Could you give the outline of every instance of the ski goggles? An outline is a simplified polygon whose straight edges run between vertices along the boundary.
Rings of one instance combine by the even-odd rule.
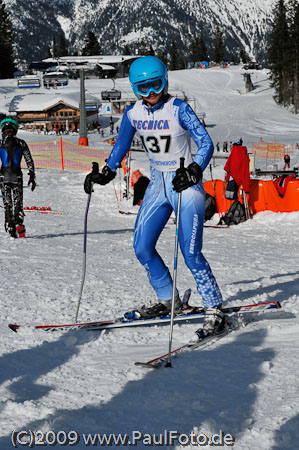
[[[161,92],[164,89],[165,85],[165,80],[161,78],[152,81],[141,83],[136,85],[136,90],[139,95],[146,97],[152,92],[156,93],[157,94]]]

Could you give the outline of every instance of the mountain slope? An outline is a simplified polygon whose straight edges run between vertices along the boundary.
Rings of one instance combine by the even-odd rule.
[[[208,47],[212,47],[213,35],[218,25],[223,30],[229,54],[237,56],[241,47],[258,60],[264,60],[266,44],[275,0],[253,0],[249,3],[245,0],[182,0],[153,0],[149,2],[142,0],[52,0],[50,10],[48,0],[6,0],[7,8],[13,12],[18,8],[18,14],[13,14],[12,18],[16,33],[17,50],[21,58],[29,61],[46,57],[46,53],[52,38],[63,31],[73,49],[80,51],[83,41],[89,30],[93,31],[98,38],[104,54],[120,52],[127,43],[133,54],[142,40],[160,53],[164,52],[174,40],[180,49],[186,49],[193,37],[202,34]]]
[[[7,9],[11,14],[11,18],[15,35],[16,52],[20,60],[30,62],[48,57],[48,49],[50,48],[53,37],[57,38],[59,34],[63,31],[59,20],[62,15],[64,20],[70,20],[73,16],[73,0],[57,0],[51,1],[51,8],[49,8],[49,1],[41,0],[5,0]]]

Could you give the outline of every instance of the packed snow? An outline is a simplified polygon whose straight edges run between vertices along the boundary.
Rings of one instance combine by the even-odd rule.
[[[299,448],[299,389],[298,385],[299,359],[299,280],[298,259],[299,237],[299,213],[260,213],[242,224],[225,229],[205,228],[203,252],[210,264],[223,293],[225,306],[279,300],[282,310],[264,314],[255,321],[203,349],[172,358],[172,367],[153,371],[135,367],[134,361],[146,361],[168,351],[169,326],[95,331],[40,331],[24,327],[14,334],[8,327],[9,323],[34,324],[71,323],[75,317],[83,271],[84,218],[87,200],[83,187],[85,174],[69,171],[37,169],[37,189],[33,193],[27,185],[27,173],[24,169],[24,206],[49,206],[60,215],[26,212],[27,239],[12,239],[4,232],[3,219],[0,231],[1,250],[0,393],[0,450],[27,446],[32,438],[29,431],[37,432],[31,448],[43,442],[49,447],[57,440],[56,449],[65,442],[77,449],[99,446],[105,433],[112,447],[118,446],[114,439],[128,437],[138,448],[162,444],[167,448],[195,448],[197,441],[205,449],[204,437],[220,436],[224,446],[239,450],[294,450]],[[110,319],[121,316],[123,312],[155,300],[145,272],[135,257],[132,245],[135,216],[120,214],[119,210],[137,211],[130,199],[121,198],[125,185],[121,173],[115,182],[103,187],[96,185],[92,195],[88,216],[86,275],[79,312],[79,321]],[[170,87],[196,100],[197,110],[206,112],[207,129],[214,142],[235,141],[241,137],[249,149],[261,139],[294,145],[298,140],[299,118],[274,103],[266,71],[251,71],[255,90],[245,95],[241,67],[170,72],[169,79]],[[176,225],[170,220],[158,241],[158,250],[172,271]],[[187,287],[192,289],[191,304],[202,305],[194,281],[179,253],[177,282],[181,295]],[[12,98],[19,93],[15,80],[0,80],[0,111],[6,111]],[[199,324],[174,324],[173,349],[192,338]],[[92,95],[100,95],[101,89],[110,88],[111,80],[86,80],[86,89]],[[146,175],[150,172],[144,153],[132,153],[132,170],[139,169]],[[50,137],[21,130],[17,135],[29,142],[40,142]],[[212,177],[223,179],[225,160],[217,158]],[[99,134],[89,134],[89,146],[102,148]],[[116,80],[117,87],[128,93],[130,89],[127,79]],[[60,89],[64,92],[80,87],[78,82],[70,81],[70,86]],[[297,153],[291,157],[291,167],[298,163]],[[78,135],[68,135],[66,139],[77,142]],[[211,174],[207,168],[204,177],[209,180]],[[180,437],[170,440],[177,430]]]

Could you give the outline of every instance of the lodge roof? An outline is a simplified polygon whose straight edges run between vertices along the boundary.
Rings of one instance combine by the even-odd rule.
[[[51,90],[51,93],[36,93],[32,94],[16,95],[11,101],[9,107],[9,112],[36,111],[44,111],[56,106],[59,104],[64,104],[73,108],[78,109],[80,108],[80,92],[78,91],[63,93],[61,91],[56,93]],[[100,101],[95,97],[87,93],[86,92],[85,97],[87,103],[93,103],[100,106]]]

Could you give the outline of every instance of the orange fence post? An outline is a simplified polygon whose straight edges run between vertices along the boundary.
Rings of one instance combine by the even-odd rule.
[[[64,172],[64,164],[63,149],[63,141],[61,137],[60,139],[60,143],[61,157],[61,161],[62,169]]]

